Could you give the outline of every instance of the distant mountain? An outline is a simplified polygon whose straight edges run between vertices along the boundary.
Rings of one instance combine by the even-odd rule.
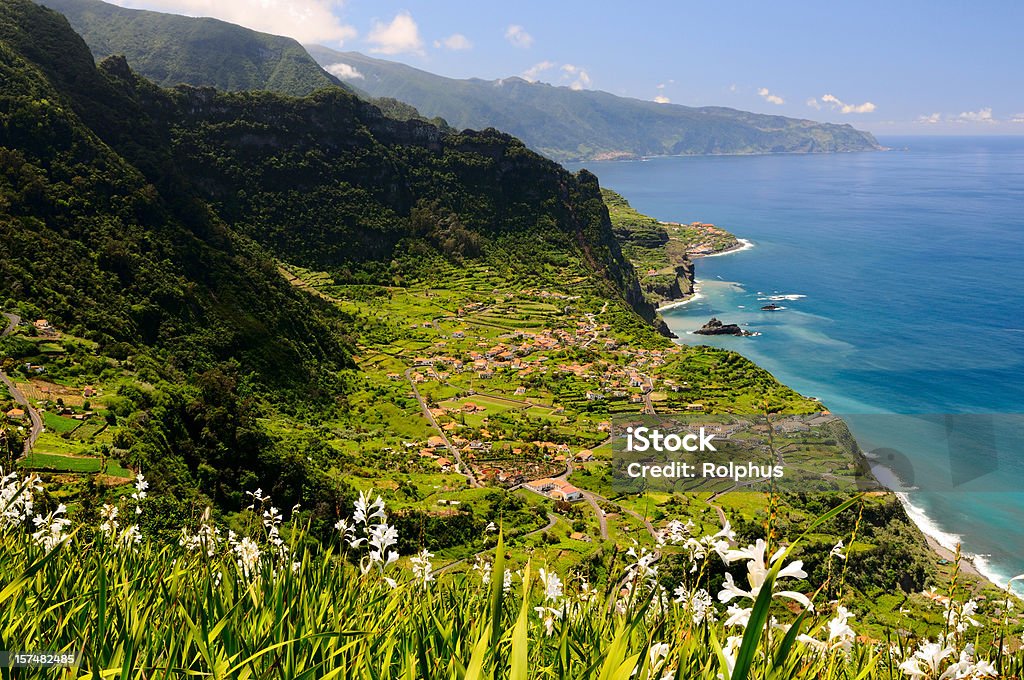
[[[97,61],[112,55],[123,55],[135,71],[160,85],[169,87],[180,84],[215,87],[222,90],[267,90],[301,97],[319,88],[339,84],[338,80],[323,70],[296,40],[254,31],[215,19],[187,17],[148,11],[128,9],[96,0],[39,0],[41,4],[64,14],[75,31],[82,36]]]
[[[340,52],[321,46],[306,46],[309,52],[325,69],[337,64],[347,64],[345,80],[373,97],[390,97],[413,105],[423,116],[444,118],[452,127],[480,129],[493,127],[519,137],[530,147],[558,161],[570,161],[664,155],[772,153],[811,153],[878,150],[879,145],[872,135],[849,126],[752,113],[721,107],[690,107],[619,97],[602,91],[578,90],[527,81],[516,77],[494,80],[446,78],[395,62],[372,58],[356,52]]]

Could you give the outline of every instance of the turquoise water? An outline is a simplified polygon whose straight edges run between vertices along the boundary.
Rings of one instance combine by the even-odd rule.
[[[711,344],[744,354],[802,393],[820,398],[831,410],[845,416],[865,449],[889,448],[884,461],[912,492],[907,497],[919,523],[948,546],[960,540],[986,574],[1002,581],[1024,571],[1024,399],[1024,138],[908,138],[881,139],[892,151],[877,153],[735,157],[690,157],[585,164],[607,186],[622,192],[638,210],[665,220],[713,222],[754,243],[750,250],[697,261],[701,297],[664,315],[681,342]],[[760,336],[709,338],[688,334],[712,317],[746,325]],[[761,312],[769,296],[787,296],[776,301],[784,311]],[[873,414],[933,414],[928,417],[877,416]]]

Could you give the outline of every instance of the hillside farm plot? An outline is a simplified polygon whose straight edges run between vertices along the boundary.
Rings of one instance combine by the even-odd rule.
[[[82,421],[58,415],[48,411],[42,413],[44,426],[48,430],[59,434],[73,431],[81,425]]]
[[[73,456],[45,453],[33,452],[20,461],[21,466],[30,470],[92,474],[99,473],[103,467],[103,462],[100,458],[91,456]],[[106,462],[105,474],[128,479],[134,476],[133,472],[121,466],[119,462],[108,458]]]
[[[62,385],[42,380],[33,380],[17,384],[18,389],[30,400],[38,402],[50,400],[56,402],[57,399],[61,399],[65,405],[73,407],[81,407],[85,400],[79,390]]]

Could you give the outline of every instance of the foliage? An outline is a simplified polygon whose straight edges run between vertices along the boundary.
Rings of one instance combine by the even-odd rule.
[[[267,90],[295,96],[306,95],[319,88],[337,86],[338,82],[318,65],[294,39],[262,33],[210,18],[193,17],[124,8],[98,0],[46,0],[42,4],[64,14],[74,28],[85,40],[97,61],[113,55],[124,55],[133,69],[158,84],[168,87],[183,84],[212,86],[224,90]]]
[[[182,528],[176,545],[161,544],[143,536],[135,518],[150,513],[145,480],[139,476],[132,497],[100,509],[91,523],[76,525],[65,517],[65,507],[44,508],[32,502],[42,490],[36,480],[5,476],[0,487],[4,523],[0,526],[0,625],[6,642],[80,655],[67,676],[179,677],[198,673],[230,678],[439,677],[473,679],[489,677],[622,678],[839,678],[946,677],[979,678],[1020,671],[1021,657],[973,634],[979,603],[957,597],[945,608],[946,626],[936,642],[898,634],[894,642],[857,638],[858,614],[841,602],[811,601],[801,561],[788,561],[800,538],[770,557],[764,541],[736,548],[728,525],[714,536],[687,537],[683,527],[668,542],[689,545],[694,572],[671,593],[656,585],[658,554],[631,550],[606,588],[533,562],[514,572],[506,566],[503,537],[499,535],[493,559],[479,555],[471,570],[454,575],[436,574],[430,551],[422,550],[404,564],[394,562],[390,548],[398,537],[379,498],[360,494],[350,519],[339,521],[335,546],[317,551],[305,542],[302,521],[288,521],[260,490],[247,495],[253,500],[238,531],[223,532],[208,512]],[[722,585],[717,606],[701,582],[707,563],[745,565],[747,573]],[[831,509],[814,523],[825,522],[850,508],[857,498]],[[17,677],[44,677],[48,670],[29,668]],[[1004,636],[1011,631],[1004,619],[989,632]]]

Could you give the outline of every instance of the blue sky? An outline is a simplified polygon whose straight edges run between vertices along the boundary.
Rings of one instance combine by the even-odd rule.
[[[847,123],[880,134],[1024,134],[1024,53],[1020,48],[1024,3],[932,1],[818,3],[806,2],[638,2],[526,1],[488,5],[464,1],[316,0],[116,0],[120,5],[220,18],[261,30],[407,63],[445,76],[493,78],[520,75],[560,85],[604,90],[620,95],[687,105],[722,105],[753,111]]]

